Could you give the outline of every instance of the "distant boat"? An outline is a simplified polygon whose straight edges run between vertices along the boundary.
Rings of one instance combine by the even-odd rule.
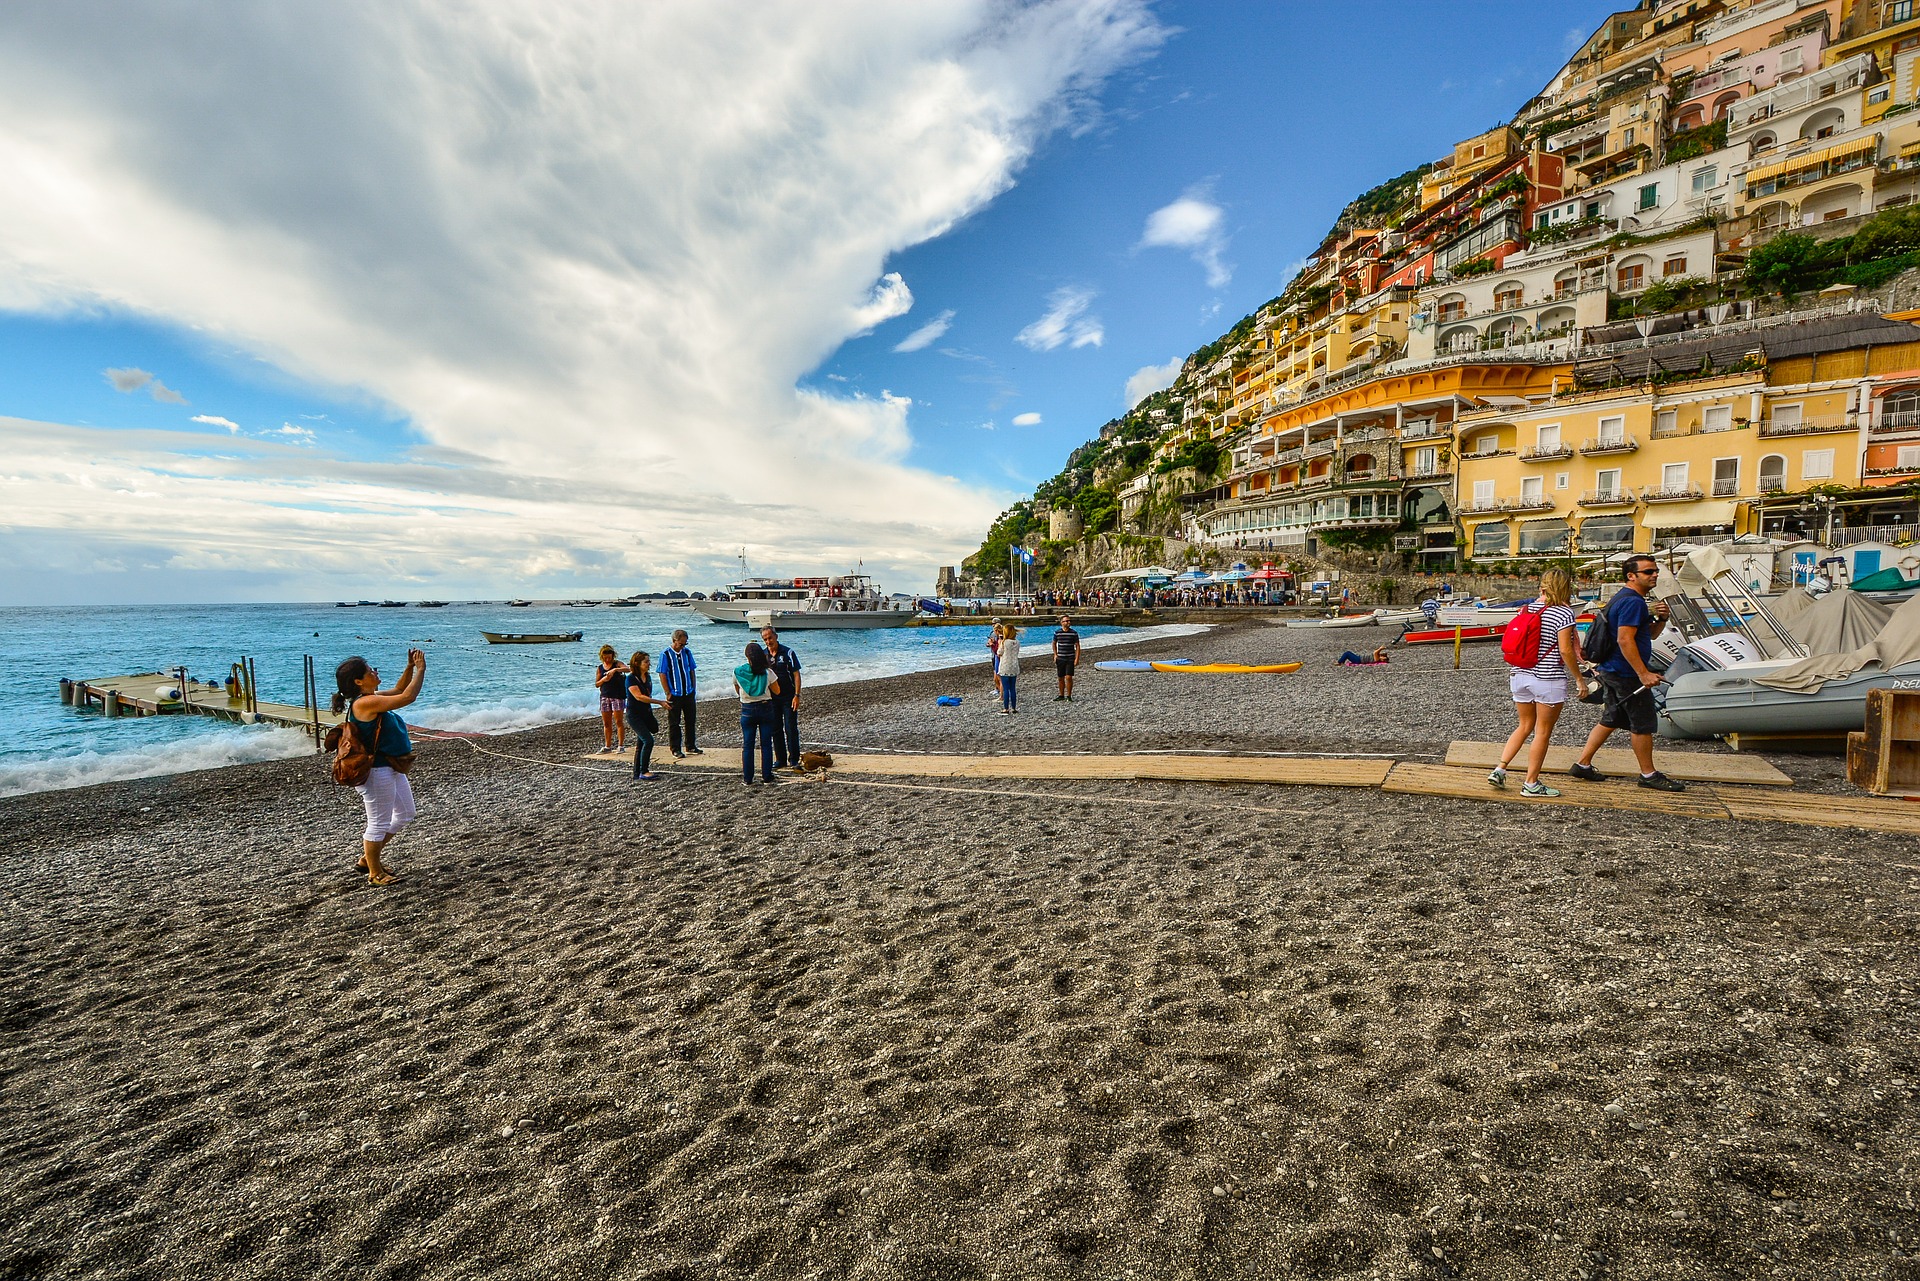
[[[532,601],[525,599],[516,599],[507,601],[507,605],[511,607],[531,607]]]
[[[597,607],[601,602],[584,600],[567,602],[569,607],[578,608],[584,608]]]
[[[608,607],[615,608],[626,608],[637,607],[639,601],[629,600],[615,600],[608,603]]]
[[[341,601],[336,603],[336,607],[343,608],[352,608],[356,607],[354,602]]]
[[[577,642],[583,639],[583,632],[578,631],[556,634],[505,634],[488,632],[483,630],[482,634],[489,644],[538,644]]]
[[[394,600],[388,600],[380,602],[380,608],[404,608],[407,602]]]
[[[377,602],[370,600],[361,600],[356,603],[361,607],[373,607],[377,605]]]
[[[437,600],[428,600],[424,601],[416,602],[416,607],[423,608],[437,608],[446,606],[449,602]]]

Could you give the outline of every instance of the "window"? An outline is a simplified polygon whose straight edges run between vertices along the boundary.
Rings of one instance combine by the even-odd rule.
[[[1783,49],[1780,56],[1779,68],[1781,72],[1786,72],[1800,69],[1803,64],[1803,50],[1797,46]]]
[[[1432,475],[1438,471],[1438,447],[1428,446],[1416,449],[1414,457],[1414,471],[1416,475]]]
[[[1478,454],[1491,454],[1497,452],[1499,445],[1498,434],[1488,433],[1475,437],[1474,452]]]
[[[1585,553],[1607,554],[1619,551],[1631,550],[1634,532],[1634,518],[1629,515],[1592,516],[1582,522],[1579,532],[1579,550]]]
[[[1509,553],[1510,543],[1510,528],[1504,521],[1482,523],[1474,529],[1471,555],[1476,558],[1502,557]]]
[[[1596,496],[1618,495],[1621,491],[1622,470],[1617,468],[1595,471],[1595,490]]]
[[[1544,479],[1536,475],[1523,478],[1521,485],[1521,498],[1523,502],[1533,503],[1544,500]]]
[[[1554,488],[1557,490],[1567,490],[1570,484],[1569,473],[1565,472],[1559,472],[1555,474],[1555,483]]]
[[[1713,486],[1712,493],[1714,497],[1733,497],[1739,495],[1739,482],[1740,462],[1738,458],[1714,459],[1713,468]]]
[[[1725,405],[1706,406],[1703,411],[1702,430],[1706,432],[1724,431],[1731,428],[1731,406]]]
[[[1627,147],[1633,145],[1635,134],[1634,128],[1630,127],[1623,130],[1622,146]]]
[[[1570,297],[1576,292],[1578,284],[1578,275],[1577,271],[1569,269],[1558,274],[1554,282],[1554,298],[1558,300]]]
[[[1615,445],[1623,443],[1625,438],[1624,423],[1624,416],[1609,416],[1598,419],[1598,440],[1603,445]]]
[[[1888,6],[1887,16],[1885,20],[1888,24],[1909,21],[1913,15],[1913,0],[1894,0]]]
[[[1709,165],[1696,170],[1692,176],[1692,190],[1696,193],[1701,193],[1713,189],[1719,185],[1718,181],[1717,166]]]
[[[1661,472],[1661,488],[1668,492],[1685,490],[1688,485],[1689,464],[1683,462],[1663,464]]]
[[[1684,256],[1674,256],[1666,259],[1663,265],[1663,277],[1671,278],[1686,275],[1688,259]]]
[[[1512,310],[1520,308],[1523,302],[1523,289],[1518,283],[1512,283],[1501,286],[1494,295],[1494,310]]]
[[[1545,229],[1550,226],[1551,216],[1548,212],[1536,213],[1535,224],[1535,230]]]
[[[1833,475],[1834,449],[1830,449],[1802,451],[1802,480],[1831,480]]]
[[[1655,208],[1658,203],[1659,184],[1655,183],[1641,186],[1638,193],[1638,207],[1641,211]]]
[[[1584,211],[1584,217],[1589,218],[1597,218],[1601,216],[1602,205],[1598,202],[1590,202],[1586,204]]]
[[[1758,488],[1760,493],[1784,492],[1785,486],[1786,458],[1781,455],[1766,455],[1760,460],[1758,474]]]
[[[1567,549],[1571,532],[1566,520],[1533,520],[1521,525],[1519,550],[1521,554],[1548,555],[1563,552]]]
[[[1561,429],[1559,424],[1541,425],[1537,430],[1537,444],[1539,452],[1546,453],[1557,451],[1561,446]]]
[[[1484,157],[1486,153],[1486,149],[1485,145],[1478,145],[1473,148],[1472,158],[1478,159]]]
[[[1777,404],[1772,407],[1772,422],[1775,427],[1785,429],[1799,427],[1802,422],[1804,403]]]
[[[1871,105],[1886,101],[1890,95],[1891,85],[1886,82],[1868,89],[1867,102]]]
[[[1495,482],[1491,480],[1476,480],[1473,485],[1473,507],[1478,508],[1492,507],[1495,497]]]
[[[1644,264],[1633,264],[1620,267],[1618,271],[1618,286],[1620,291],[1625,292],[1636,291],[1642,288],[1644,281]]]
[[[1677,433],[1677,411],[1670,409],[1656,411],[1653,431],[1657,435],[1671,435]]]

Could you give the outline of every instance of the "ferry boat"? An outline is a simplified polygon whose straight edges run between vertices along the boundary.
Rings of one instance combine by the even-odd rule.
[[[727,585],[723,598],[692,602],[692,607],[714,622],[744,624],[756,628],[770,625],[779,630],[888,628],[904,626],[917,616],[912,602],[888,598],[867,574],[782,579],[751,577]]]

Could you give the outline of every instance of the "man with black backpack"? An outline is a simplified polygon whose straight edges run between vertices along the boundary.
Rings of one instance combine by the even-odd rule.
[[[1594,663],[1604,695],[1603,713],[1570,773],[1579,780],[1600,781],[1605,777],[1591,765],[1595,754],[1616,729],[1627,728],[1640,773],[1639,786],[1673,793],[1686,790],[1685,784],[1668,777],[1653,767],[1652,745],[1657,726],[1657,710],[1652,692],[1662,678],[1650,668],[1652,641],[1668,623],[1669,609],[1663,602],[1648,602],[1647,595],[1657,583],[1660,571],[1652,556],[1634,555],[1624,564],[1625,588],[1616,594],[1592,625],[1583,652]]]

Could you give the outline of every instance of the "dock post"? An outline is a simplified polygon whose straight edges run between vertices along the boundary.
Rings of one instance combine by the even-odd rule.
[[[110,689],[103,693],[103,712],[109,718],[118,718],[121,714],[118,693]]]
[[[68,678],[61,678],[59,682],[59,688],[62,706],[74,706],[76,693],[74,682]]]
[[[247,677],[246,681],[248,710],[257,717],[258,713],[257,682],[257,675],[253,658],[245,658]]]

